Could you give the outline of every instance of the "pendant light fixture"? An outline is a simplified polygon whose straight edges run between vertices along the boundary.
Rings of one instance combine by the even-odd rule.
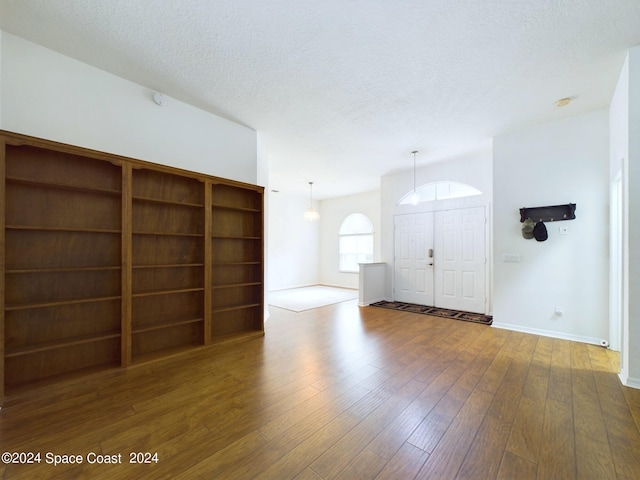
[[[414,151],[412,152],[413,156],[413,192],[411,196],[411,204],[413,205],[417,205],[419,201],[419,197],[416,191],[416,155],[419,151]]]
[[[319,220],[319,213],[315,210],[313,209],[312,200],[312,188],[313,182],[309,182],[310,188],[310,203],[309,207],[304,213],[304,219],[311,222]]]

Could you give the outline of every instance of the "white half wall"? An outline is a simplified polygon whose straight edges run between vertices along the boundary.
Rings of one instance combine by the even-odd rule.
[[[0,128],[6,130],[175,167],[254,184],[258,181],[256,131],[170,98],[167,106],[161,107],[152,101],[153,90],[128,81],[5,32],[0,32]]]
[[[309,222],[303,219],[303,214],[309,206],[309,197],[283,192],[274,193],[269,191],[266,195],[268,206],[268,215],[266,219],[268,244],[267,253],[268,262],[267,283],[269,291],[273,291],[319,284],[320,222]],[[323,213],[318,202],[314,202],[314,209],[318,210],[322,219]]]
[[[494,268],[493,313],[495,326],[598,344],[609,335],[609,260],[608,256],[609,214],[609,174],[608,111],[603,110],[530,127],[494,138],[493,181]],[[577,203],[576,220],[547,223],[548,241],[525,240],[521,234],[519,208],[566,204]],[[504,254],[519,254],[520,263],[507,263],[502,260]],[[568,234],[560,235],[559,227],[568,227]],[[556,306],[564,310],[562,315],[555,314]]]
[[[381,230],[380,215],[380,190],[369,192],[323,200],[320,221],[320,283],[332,286],[357,289],[359,285],[359,274],[339,272],[339,231],[342,223],[346,217],[354,213],[360,213],[365,215],[372,221],[374,230],[374,263],[380,258],[380,234]]]

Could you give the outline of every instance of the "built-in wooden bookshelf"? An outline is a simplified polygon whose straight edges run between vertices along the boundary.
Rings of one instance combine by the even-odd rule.
[[[264,282],[263,188],[256,186],[6,132],[0,132],[1,173],[5,212],[0,230],[3,266],[2,326],[2,393],[36,384],[134,364],[227,339],[263,333]]]
[[[250,193],[234,186],[217,183],[212,185],[211,205],[212,211],[212,259],[211,264],[212,292],[212,317],[218,320],[212,323],[210,333],[212,338],[220,338],[240,332],[260,328],[255,320],[261,317],[259,310],[263,309],[262,300],[264,296],[262,260],[263,234],[262,195],[255,191]]]
[[[132,361],[150,354],[203,344],[204,312],[204,183],[195,179],[145,168],[132,170],[132,223],[133,257],[132,294]]]

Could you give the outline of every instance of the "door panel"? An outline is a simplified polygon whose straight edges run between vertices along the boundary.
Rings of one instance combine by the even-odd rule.
[[[485,216],[484,207],[473,208],[435,212],[435,256],[434,260],[435,292],[435,306],[479,313],[485,313],[485,267]]]
[[[400,268],[398,271],[398,276],[397,280],[398,284],[398,289],[402,291],[409,291],[411,288],[411,270],[407,268]]]
[[[394,296],[395,300],[405,302],[433,306],[434,297],[433,290],[433,259],[429,256],[429,252],[433,247],[433,213],[420,213],[411,215],[399,215],[394,217],[395,239]]]

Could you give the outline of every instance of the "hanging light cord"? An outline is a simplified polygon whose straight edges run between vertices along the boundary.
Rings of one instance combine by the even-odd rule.
[[[413,187],[414,195],[416,192],[416,155],[418,152],[416,151],[414,151],[412,152],[413,156]]]

